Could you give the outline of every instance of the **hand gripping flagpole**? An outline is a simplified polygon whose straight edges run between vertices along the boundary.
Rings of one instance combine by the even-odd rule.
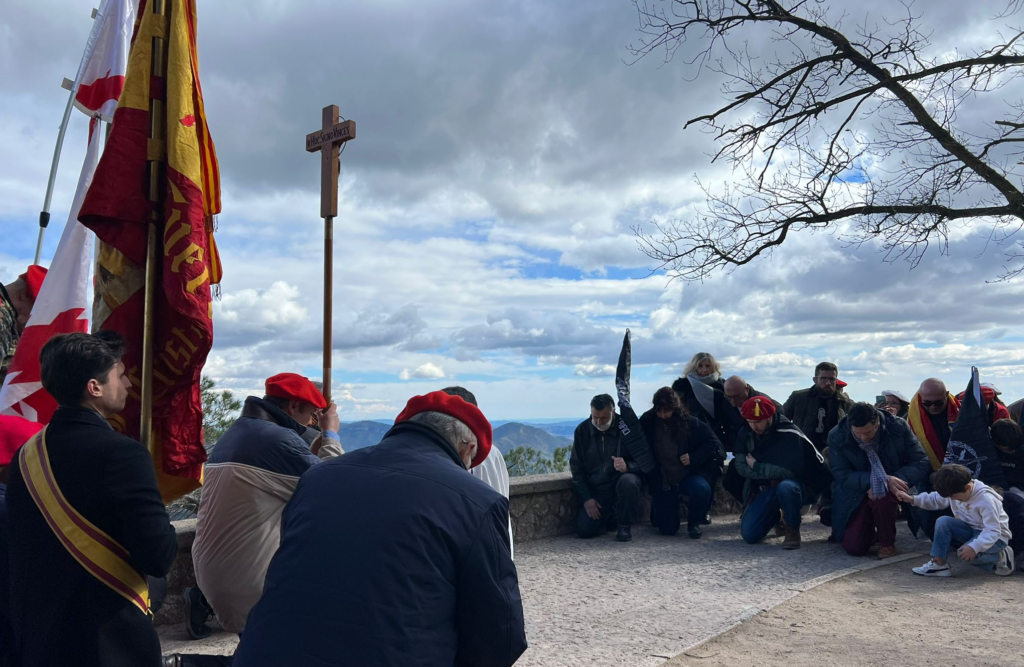
[[[50,218],[50,207],[63,143],[71,113],[86,65],[90,61],[97,44],[103,24],[102,17],[109,3],[105,0],[98,11],[93,14],[94,22],[79,66],[74,81],[71,86],[68,99],[59,130],[49,175],[43,206],[39,216],[39,232],[34,257],[33,264],[39,264],[44,237]]]
[[[153,430],[153,371],[155,352],[155,303],[159,257],[158,246],[163,219],[163,203],[165,188],[166,132],[166,85],[160,99],[150,96],[149,120],[148,183],[148,198],[151,204],[150,219],[147,224],[147,249],[146,253],[141,392],[140,440],[150,451],[154,453]],[[147,11],[162,16],[164,28],[161,32],[164,37],[154,36],[151,49],[151,76],[162,81],[166,78],[168,54],[169,9],[167,0],[149,0]]]

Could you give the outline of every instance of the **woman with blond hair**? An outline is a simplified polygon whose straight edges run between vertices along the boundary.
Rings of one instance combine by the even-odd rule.
[[[674,382],[672,387],[690,414],[710,427],[720,443],[731,441],[727,433],[730,422],[729,412],[732,408],[725,397],[720,363],[709,352],[697,352],[685,366],[681,377]],[[709,513],[702,523],[707,524],[711,522]],[[720,459],[724,460],[726,454],[722,447]],[[716,479],[710,479],[712,490],[715,486]]]

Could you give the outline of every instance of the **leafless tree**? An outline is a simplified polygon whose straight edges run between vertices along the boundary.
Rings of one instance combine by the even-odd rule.
[[[725,106],[687,121],[711,133],[717,145],[712,161],[725,161],[735,173],[732,184],[713,189],[702,183],[708,208],[692,216],[635,230],[646,253],[675,276],[691,280],[746,263],[782,244],[793,232],[828,229],[850,244],[878,240],[888,259],[905,258],[916,264],[932,243],[946,250],[951,225],[982,225],[993,242],[1012,248],[1012,237],[1024,224],[1024,201],[1020,185],[1024,170],[1024,103],[1004,99],[1024,64],[1024,31],[1007,26],[995,44],[968,54],[933,54],[928,35],[921,33],[921,15],[930,5],[893,4],[899,15],[890,21],[876,16],[844,29],[851,17],[836,10],[854,3],[797,0],[634,0],[640,20],[640,42],[629,47],[636,60],[660,51],[667,63],[678,53],[697,53],[685,59],[699,73],[706,68],[724,77]],[[1003,30],[1024,0],[1013,0],[992,20]],[[1015,266],[1024,256],[1019,244],[999,277],[1014,276],[1024,268]],[[979,99],[1002,117],[978,119]],[[768,47],[750,47],[751,39]]]

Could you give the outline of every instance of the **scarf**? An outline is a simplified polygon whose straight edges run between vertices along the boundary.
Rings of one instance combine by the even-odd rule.
[[[937,470],[942,466],[946,453],[946,443],[941,442],[932,425],[927,411],[921,404],[920,394],[916,392],[910,404],[907,420],[911,428],[921,443],[928,457],[933,470]],[[960,409],[960,402],[951,394],[947,394],[947,419],[951,427],[957,419]]]
[[[877,452],[878,443],[881,432],[881,425],[872,442],[867,443],[858,441],[859,446],[867,455],[871,466],[870,483],[871,490],[874,496],[881,497],[888,493],[888,476],[880,459]]]
[[[714,395],[715,389],[709,384],[717,381],[719,374],[715,372],[704,379],[694,372],[687,376],[694,395],[698,402],[711,419],[715,419],[715,404]]]

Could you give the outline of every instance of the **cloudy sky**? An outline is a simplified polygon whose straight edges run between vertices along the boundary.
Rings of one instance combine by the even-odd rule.
[[[1024,353],[1020,334],[1024,281],[992,284],[1004,259],[979,226],[955,232],[946,255],[933,251],[916,267],[886,263],[875,247],[850,248],[832,234],[797,234],[774,256],[697,284],[671,280],[640,251],[631,228],[686,214],[705,200],[695,180],[716,186],[734,176],[707,156],[714,144],[698,128],[683,129],[687,118],[712,110],[722,98],[719,79],[707,72],[695,79],[681,57],[668,64],[652,57],[630,66],[627,45],[636,41],[637,12],[629,0],[594,0],[584,3],[496,0],[252,2],[199,2],[201,73],[211,131],[220,157],[224,197],[218,240],[225,268],[222,300],[215,305],[215,345],[205,371],[222,386],[254,394],[268,375],[285,370],[320,375],[322,227],[318,214],[319,159],[304,152],[304,135],[318,127],[321,107],[332,102],[358,123],[358,138],[344,152],[335,260],[335,390],[344,419],[393,418],[409,396],[456,382],[472,388],[491,419],[583,417],[592,394],[613,391],[612,371],[625,328],[634,331],[634,388],[637,405],[675,377],[691,354],[704,349],[778,399],[809,384],[816,361],[834,360],[856,399],[870,399],[886,387],[912,394],[921,380],[934,374],[961,388],[973,363],[1012,400],[1024,395]],[[8,0],[0,14],[0,151],[0,280],[21,273],[32,256],[53,144],[66,96],[59,81],[74,74],[90,25],[90,0]],[[1003,24],[988,21],[1006,2],[929,1],[920,6],[937,55],[970,48]],[[44,258],[55,250],[85,149],[86,118],[75,111],[62,160]],[[751,48],[768,58],[775,47],[763,36],[751,34]],[[848,3],[876,19],[888,3]],[[992,121],[1006,112],[1007,99],[990,99]]]

